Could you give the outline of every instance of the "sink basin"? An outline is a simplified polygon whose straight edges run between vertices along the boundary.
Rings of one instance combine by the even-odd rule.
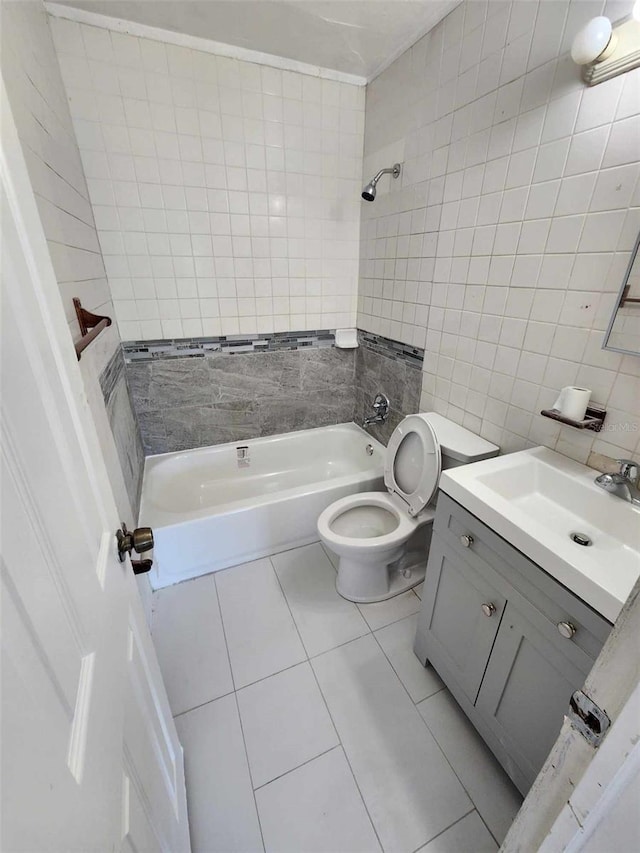
[[[440,482],[443,490],[611,622],[615,620],[640,573],[640,509],[600,489],[594,482],[597,472],[544,447],[527,450],[443,471]],[[588,546],[574,541],[571,534],[579,534],[580,541],[589,541]]]

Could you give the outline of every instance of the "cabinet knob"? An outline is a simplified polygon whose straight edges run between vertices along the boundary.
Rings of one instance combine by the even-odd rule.
[[[496,606],[492,603],[483,603],[481,607],[483,612],[485,616],[490,617],[496,612]]]
[[[465,547],[470,547],[474,541],[473,535],[468,534],[464,534],[460,536],[460,540],[461,544]]]
[[[563,638],[570,639],[574,636],[577,630],[575,626],[571,623],[562,621],[557,624],[558,631]]]

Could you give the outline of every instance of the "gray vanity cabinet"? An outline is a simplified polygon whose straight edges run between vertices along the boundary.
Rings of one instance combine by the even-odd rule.
[[[476,703],[476,708],[496,737],[513,759],[530,786],[537,775],[559,732],[572,693],[581,687],[593,662],[588,659],[583,666],[576,665],[560,644],[569,642],[558,635],[555,624],[548,623],[548,631],[540,623],[546,620],[533,607],[518,605],[508,601]],[[552,630],[556,632],[558,640],[551,635]]]
[[[496,636],[506,601],[505,596],[499,591],[500,581],[483,567],[473,567],[456,555],[439,536],[434,535],[430,546],[428,567],[429,583],[425,583],[422,608],[425,615],[423,624],[427,627],[432,658],[436,646],[438,659],[442,661],[472,703],[476,699]],[[492,605],[495,610],[492,618],[486,618],[482,605]]]
[[[572,693],[581,687],[612,626],[608,622],[443,492],[439,496],[414,650],[423,664],[431,663],[520,790],[525,794],[539,771],[561,727]]]

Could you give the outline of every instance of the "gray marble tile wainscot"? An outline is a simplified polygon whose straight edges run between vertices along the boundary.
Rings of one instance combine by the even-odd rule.
[[[352,421],[356,396],[355,359],[354,351],[336,349],[330,346],[229,353],[211,348],[196,356],[134,360],[127,363],[126,372],[146,454],[169,452]]]
[[[118,348],[101,374],[99,379],[104,401],[128,495],[136,519],[139,508],[144,462],[144,453],[139,426],[125,375],[125,364],[122,350]]]
[[[377,392],[385,393],[390,401],[390,412],[387,421],[382,424],[371,424],[366,429],[378,440],[386,445],[393,431],[403,417],[419,411],[422,377],[423,350],[366,332],[358,331],[359,347],[356,351],[356,389],[355,422],[362,426],[364,416],[373,415],[372,402]]]

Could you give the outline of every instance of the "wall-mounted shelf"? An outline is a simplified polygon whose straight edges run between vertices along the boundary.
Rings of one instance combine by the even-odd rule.
[[[93,340],[106,328],[111,325],[112,321],[110,317],[97,315],[90,312],[83,308],[79,298],[73,298],[73,302],[82,336],[80,340],[75,344],[77,359],[80,360],[82,353]]]
[[[579,421],[567,418],[558,410],[554,409],[542,410],[541,415],[578,429],[587,429],[598,432],[602,429],[606,415],[606,411],[603,408],[593,405],[587,407],[585,419]]]

